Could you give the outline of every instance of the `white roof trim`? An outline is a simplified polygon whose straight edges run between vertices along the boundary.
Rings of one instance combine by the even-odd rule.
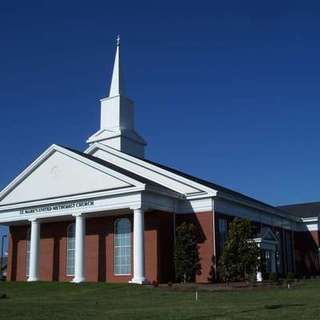
[[[203,194],[186,194],[187,199],[193,199],[205,197],[213,197],[217,195],[217,190],[208,187],[187,178],[181,176],[170,171],[166,170],[148,162],[117,150],[99,143],[94,143],[84,151],[88,154],[93,154],[97,150],[102,150],[116,157],[118,157],[135,164],[145,168],[146,170],[150,170],[158,173],[179,182],[190,186],[200,191],[199,193],[203,192]],[[155,182],[160,184],[160,182],[156,181]],[[128,167],[124,169],[129,170]]]
[[[319,217],[308,217],[306,218],[301,218],[304,223],[313,222],[317,222],[319,221]]]
[[[0,201],[7,195],[19,184],[38,167],[52,154],[57,151],[88,165],[101,171],[118,179],[126,182],[132,185],[141,189],[145,189],[145,184],[141,183],[141,182],[117,172],[91,160],[81,156],[76,153],[64,148],[57,145],[53,144],[34,161],[6,187],[0,192]]]
[[[252,239],[256,242],[261,242],[274,243],[278,243],[279,241],[279,240],[276,235],[275,235],[271,229],[272,228],[266,228],[262,236]],[[268,235],[272,235],[270,236],[274,239],[272,240],[267,238]]]

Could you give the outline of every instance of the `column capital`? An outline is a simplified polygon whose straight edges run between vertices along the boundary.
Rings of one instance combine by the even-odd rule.
[[[34,217],[27,220],[30,222],[38,222],[39,224],[40,220],[39,222],[40,218],[36,217]]]
[[[79,217],[80,215],[80,217],[84,216],[84,213],[82,212],[75,212],[77,213],[73,213],[72,216],[75,217]]]
[[[131,205],[130,210],[135,211],[139,210],[143,212],[146,212],[149,208],[147,206],[143,205],[135,205],[137,206],[132,206]]]

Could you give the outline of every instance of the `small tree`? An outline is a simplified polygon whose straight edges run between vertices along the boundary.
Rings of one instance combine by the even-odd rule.
[[[260,267],[260,251],[256,243],[252,239],[252,227],[250,221],[246,219],[241,220],[236,218],[230,225],[228,235],[221,258],[220,257],[219,266],[220,275],[224,281],[228,282],[231,281],[247,280],[254,276]]]
[[[176,230],[176,240],[174,256],[175,264],[175,269],[176,277],[177,281],[184,282],[190,282],[194,280],[196,274],[200,269],[198,249],[196,227],[191,223],[183,222]]]

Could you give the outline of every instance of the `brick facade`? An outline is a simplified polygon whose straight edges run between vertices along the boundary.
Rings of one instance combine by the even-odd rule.
[[[111,282],[128,282],[133,276],[116,276],[113,271],[114,253],[113,245],[114,237],[114,226],[115,220],[121,217],[128,217],[132,222],[132,216],[126,216],[122,215],[86,219],[85,260],[86,280],[94,282],[98,281]],[[149,212],[145,214],[145,266],[146,276],[149,281],[169,282],[174,280],[173,252],[174,230],[174,215],[163,212]],[[71,281],[72,277],[66,275],[66,261],[67,229],[69,224],[74,221],[44,223],[41,224],[40,251],[40,279],[43,281]],[[26,281],[26,255],[28,226],[10,226],[8,269],[8,280],[13,281]]]
[[[296,264],[297,272],[302,275],[319,275],[320,271],[320,260],[318,248],[320,247],[319,242],[320,244],[320,235],[318,231],[306,231],[304,232],[295,232],[295,250]]]
[[[191,221],[198,229],[198,244],[200,260],[200,272],[196,276],[196,282],[203,283],[214,281],[216,274],[215,270],[220,249],[214,244],[219,242],[219,233],[216,227],[220,218],[226,219],[230,222],[233,218],[219,213],[205,212],[190,214],[174,214],[154,211],[145,213],[145,269],[146,277],[150,282],[155,281],[162,283],[174,281],[174,225],[178,225],[184,221]],[[132,279],[132,275],[124,276],[114,275],[113,269],[114,255],[114,226],[115,220],[121,217],[128,217],[132,222],[132,215],[122,215],[86,219],[85,261],[86,281],[94,282],[98,281],[107,282],[127,282]],[[42,223],[41,228],[40,251],[40,279],[44,281],[71,281],[72,277],[66,275],[66,261],[67,229],[72,220],[60,222]],[[318,251],[320,236],[318,232],[294,232],[294,252],[292,264],[295,266],[295,270],[298,274],[309,275],[319,274],[320,268]],[[9,235],[8,280],[13,281],[26,281],[26,254],[28,226],[11,226]],[[288,260],[285,243],[286,237],[291,236],[282,228],[270,227],[279,238],[280,268],[279,272],[284,273],[292,271],[288,267]],[[257,228],[262,227],[256,224]]]

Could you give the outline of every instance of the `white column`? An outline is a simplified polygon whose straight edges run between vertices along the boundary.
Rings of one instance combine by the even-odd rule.
[[[262,272],[259,270],[257,270],[256,275],[256,280],[257,282],[261,282],[263,281]],[[259,262],[261,261],[262,250],[261,249],[261,245],[262,244],[258,243],[259,251],[260,249],[260,254],[258,258]]]
[[[142,208],[137,208],[139,209],[134,209],[134,213],[133,236],[133,263],[134,261],[133,270],[133,277],[130,283],[142,284],[145,282],[144,263],[144,212]]]
[[[39,281],[39,261],[40,239],[40,224],[38,220],[32,218],[31,223],[30,248],[29,267],[29,274],[28,281]]]
[[[276,259],[276,251],[274,250],[270,250],[271,254],[271,260],[272,268],[272,272],[277,272]]]
[[[257,271],[256,276],[256,281],[258,282],[262,282],[263,280],[262,276],[262,272],[261,271]]]
[[[85,218],[83,214],[75,214],[76,219],[75,230],[75,274],[73,279],[72,282],[77,283],[79,283],[85,281],[85,233],[86,235],[85,226]]]

